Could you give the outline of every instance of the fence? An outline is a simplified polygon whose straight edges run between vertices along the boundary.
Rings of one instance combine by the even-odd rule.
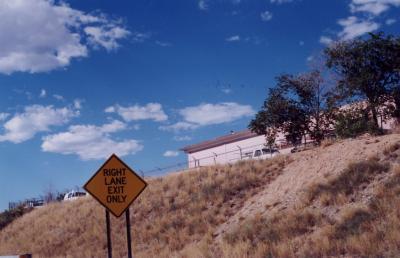
[[[26,208],[32,208],[42,206],[44,205],[44,200],[39,198],[30,198],[32,199],[27,199],[23,201],[19,202],[9,202],[9,210],[15,209],[16,208],[20,206],[22,206]]]
[[[220,153],[214,153],[211,155],[203,157],[197,159],[195,158],[191,160],[183,161],[163,167],[157,167],[153,169],[146,171],[139,170],[142,176],[155,176],[174,172],[178,172],[186,170],[196,169],[203,166],[207,166],[219,164],[233,163],[242,160],[253,159],[253,150],[258,150],[262,151],[261,156],[269,155],[269,154],[273,155],[273,153],[268,151],[263,152],[262,149],[270,149],[264,144],[258,144],[254,145],[248,146],[243,147],[237,146],[237,149],[232,150]],[[283,142],[276,146],[279,151],[286,154],[290,152],[290,147],[294,147],[291,145]]]

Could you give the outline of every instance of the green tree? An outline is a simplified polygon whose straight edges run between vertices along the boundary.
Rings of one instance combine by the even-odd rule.
[[[293,144],[297,144],[308,134],[318,142],[322,140],[326,132],[329,128],[330,118],[326,113],[326,103],[327,99],[324,93],[323,81],[318,71],[314,71],[298,76],[288,75],[288,74],[277,77],[277,85],[273,88],[269,90],[269,93],[261,109],[250,123],[249,128],[259,134],[265,134],[267,138],[271,136],[271,131],[269,128],[275,128],[272,132],[284,132],[287,140]]]
[[[379,127],[378,118],[379,110],[387,107],[389,101],[393,101],[394,92],[398,91],[400,79],[400,40],[390,36],[385,36],[381,33],[376,34],[370,33],[369,39],[363,39],[359,38],[354,40],[339,42],[332,45],[325,50],[327,66],[340,75],[340,79],[335,90],[340,98],[350,103],[356,101],[366,100],[367,104],[365,110],[372,115],[372,120],[375,126]],[[396,106],[397,112],[400,116],[399,110],[400,106]],[[397,102],[400,103],[400,98]]]

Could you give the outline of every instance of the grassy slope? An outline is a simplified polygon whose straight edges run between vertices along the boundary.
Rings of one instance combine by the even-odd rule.
[[[230,226],[230,230],[216,239],[215,235],[216,229],[226,222],[242,209],[250,204],[278,178],[295,163],[296,155],[290,158],[280,157],[272,160],[243,162],[233,165],[204,168],[199,171],[173,175],[151,180],[149,187],[133,206],[131,211],[133,226],[133,240],[135,257],[265,257],[269,255],[276,257],[303,257],[347,254],[351,256],[394,256],[400,252],[400,213],[397,208],[400,204],[400,155],[399,144],[393,142],[384,149],[377,145],[366,145],[366,148],[376,148],[377,154],[358,161],[344,168],[340,174],[320,175],[324,180],[317,181],[306,188],[294,207],[265,213],[268,207],[259,207]],[[81,200],[67,203],[55,204],[31,212],[18,219],[0,232],[0,254],[29,252],[44,257],[105,257],[104,209],[89,197]],[[114,257],[125,257],[124,220],[112,219],[114,253]],[[400,139],[391,137],[372,140],[378,143],[382,139]],[[313,155],[312,159],[319,159],[318,155]]]
[[[233,165],[204,168],[199,171],[173,175],[162,178],[150,180],[149,186],[134,204],[131,212],[132,216],[135,257],[153,257],[168,256],[172,252],[182,250],[186,245],[197,242],[211,235],[216,226],[222,223],[239,209],[248,198],[254,195],[278,176],[287,162],[287,157],[272,160],[245,162]],[[58,204],[53,204],[29,213],[6,228],[0,234],[0,254],[15,253],[33,253],[45,257],[67,256],[74,257],[103,257],[106,252],[104,209],[91,198],[86,198],[81,200]],[[124,219],[112,219],[114,257],[125,257],[126,243],[124,231]]]

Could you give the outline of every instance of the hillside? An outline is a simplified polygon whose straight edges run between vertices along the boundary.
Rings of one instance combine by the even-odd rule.
[[[149,186],[131,208],[134,257],[265,257],[376,256],[393,257],[400,252],[400,212],[397,208],[400,204],[400,135],[394,134],[380,137],[367,137],[328,144],[315,149],[268,160],[239,162],[233,165],[208,167],[195,171],[176,174],[149,180]],[[105,257],[106,249],[104,209],[90,197],[76,201],[54,204],[33,211],[16,220],[0,232],[0,254],[32,253],[42,257]],[[124,220],[112,218],[113,247],[114,257],[126,257],[125,248]]]

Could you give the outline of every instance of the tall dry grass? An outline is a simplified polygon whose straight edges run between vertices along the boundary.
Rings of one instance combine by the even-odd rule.
[[[351,164],[337,176],[326,178],[324,183],[315,184],[305,191],[303,200],[293,208],[265,215],[256,214],[242,220],[221,237],[214,236],[215,229],[225,222],[241,208],[250,198],[258,193],[279,176],[290,161],[286,156],[263,161],[248,161],[230,165],[204,168],[194,172],[189,172],[150,180],[149,187],[134,204],[131,210],[133,226],[133,242],[135,257],[163,257],[202,258],[221,257],[232,258],[253,257],[257,258],[272,257],[398,257],[400,253],[400,183],[400,143],[395,143],[380,151],[382,153],[369,159]],[[78,201],[51,205],[24,215],[0,232],[0,254],[32,252],[40,257],[105,257],[106,251],[104,216],[104,209],[94,201],[89,198]],[[112,235],[115,257],[126,257],[125,220],[112,218]]]
[[[278,157],[270,160],[239,162],[233,165],[218,166],[203,168],[195,172],[188,172],[149,180],[149,186],[133,205],[131,209],[133,245],[135,257],[171,257],[184,249],[188,246],[203,243],[207,246],[216,227],[224,222],[238,210],[249,197],[253,196],[281,173],[284,167],[290,160],[286,157]],[[105,257],[106,249],[104,209],[91,198],[85,198],[76,201],[53,204],[34,211],[19,219],[0,232],[0,254],[21,253],[32,253],[42,257]],[[124,219],[112,218],[112,235],[114,257],[126,257],[126,244]]]
[[[394,153],[399,152],[400,144],[396,143],[383,150],[383,155],[364,161],[351,164],[339,176],[329,179],[326,183],[315,185],[309,189],[305,195],[304,203],[299,205],[293,210],[280,212],[268,217],[256,216],[243,222],[234,230],[225,236],[224,241],[217,246],[223,257],[336,257],[398,257],[400,253],[400,194],[400,159],[389,159]],[[360,194],[360,201],[349,197]],[[371,198],[366,198],[368,187]]]

